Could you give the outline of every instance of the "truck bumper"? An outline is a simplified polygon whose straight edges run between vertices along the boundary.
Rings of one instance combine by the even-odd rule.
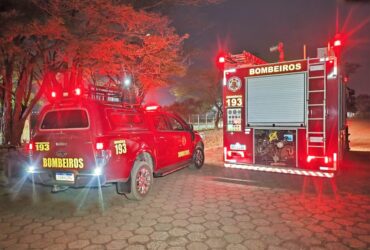
[[[280,167],[272,166],[256,165],[248,164],[224,163],[225,168],[233,168],[251,170],[267,172],[281,173],[286,174],[300,175],[307,176],[319,177],[328,178],[332,178],[336,175],[335,174],[334,172],[329,172],[314,170],[296,168]]]
[[[104,173],[97,175],[93,173],[85,172],[62,172],[47,170],[36,170],[32,172],[27,172],[28,178],[32,182],[50,186],[58,185],[62,186],[77,187],[96,187],[105,185],[107,183],[105,174]],[[74,176],[69,180],[58,180],[57,175],[65,174],[69,176]]]

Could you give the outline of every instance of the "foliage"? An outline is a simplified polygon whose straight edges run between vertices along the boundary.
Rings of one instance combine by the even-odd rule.
[[[166,109],[172,112],[173,112],[180,114],[186,120],[189,115],[202,113],[205,111],[203,110],[202,109],[202,101],[193,99],[194,98],[189,98],[181,101],[177,101],[170,105],[166,107]]]
[[[370,95],[358,95],[356,98],[356,105],[358,113],[358,115],[362,117],[366,116],[370,116]]]
[[[189,80],[185,83],[174,86],[171,91],[176,97],[180,102],[186,97],[186,99],[193,99],[199,102],[198,110],[203,113],[213,110],[216,112],[216,118],[215,124],[217,128],[219,121],[222,116],[222,90],[221,77],[219,72],[215,70],[211,69],[192,69],[188,74],[188,78]],[[186,102],[182,102],[182,103],[186,105]],[[190,113],[198,113],[194,111]]]
[[[26,0],[12,1],[8,0],[1,3],[0,8],[0,21],[2,25],[0,32],[0,87],[1,129],[5,137],[6,143],[18,144],[25,120],[44,92],[51,89],[71,88],[77,85],[91,84],[100,85],[120,85],[124,76],[129,75],[133,81],[131,87],[140,102],[148,89],[153,87],[166,85],[169,77],[173,75],[182,75],[185,71],[185,66],[182,61],[181,48],[183,42],[188,36],[179,36],[171,26],[169,19],[158,14],[137,10],[132,7],[105,0],[81,1],[57,0],[52,1],[34,0]]]

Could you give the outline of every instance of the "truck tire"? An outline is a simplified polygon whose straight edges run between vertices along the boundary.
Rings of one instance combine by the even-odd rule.
[[[149,192],[153,183],[153,173],[152,168],[149,163],[148,163],[144,161],[137,161],[131,171],[131,192],[126,195],[128,199],[133,200],[142,200]]]
[[[204,153],[204,149],[200,146],[198,146],[194,149],[192,161],[191,168],[198,169],[199,169],[203,166],[205,157]]]

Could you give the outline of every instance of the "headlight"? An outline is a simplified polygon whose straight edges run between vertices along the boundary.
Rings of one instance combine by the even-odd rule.
[[[31,174],[34,173],[35,173],[36,167],[32,165],[30,166],[28,166],[26,170],[26,172]]]
[[[102,168],[100,167],[96,167],[93,171],[93,175],[95,176],[99,176],[102,175]]]

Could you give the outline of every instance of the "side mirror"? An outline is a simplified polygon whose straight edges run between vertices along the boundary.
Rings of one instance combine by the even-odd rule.
[[[194,129],[193,125],[191,124],[189,124],[189,127],[190,131],[193,131]]]

